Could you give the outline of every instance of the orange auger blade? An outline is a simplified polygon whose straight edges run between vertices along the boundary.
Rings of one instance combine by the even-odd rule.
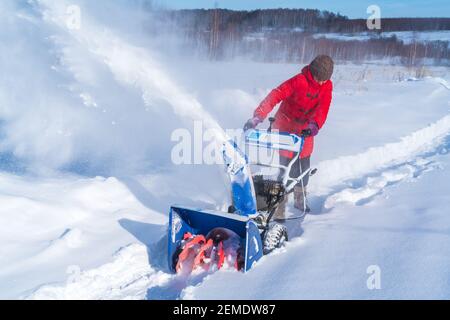
[[[206,241],[205,237],[202,235],[192,236],[192,234],[188,233],[184,236],[186,243],[184,247],[178,257],[178,261],[176,267],[176,272],[178,273],[182,270],[183,264],[184,262],[188,260],[188,258],[194,254],[196,255],[197,253],[196,247],[198,248],[202,246]]]
[[[214,244],[212,239],[210,239],[204,244],[203,244],[198,253],[194,261],[193,268],[193,270],[200,266],[203,266],[205,263],[205,259],[210,257],[213,247]]]
[[[187,231],[184,235],[181,248],[181,252],[178,257],[176,268],[177,273],[184,272],[182,273],[187,274],[200,267],[206,271],[210,270],[212,266],[217,266],[216,270],[220,270],[224,266],[226,258],[226,242],[230,237],[230,233],[226,230],[222,228],[216,228],[209,233],[206,237],[202,235],[193,235]],[[241,270],[241,264],[239,250],[236,254],[235,266],[237,270]]]
[[[193,236],[190,232],[186,232],[183,237],[183,240],[186,241],[190,239],[191,238],[193,238]]]
[[[220,242],[218,246],[217,252],[218,260],[218,264],[217,262],[218,268],[219,269],[221,269],[223,266],[225,259],[225,255],[223,247],[223,242]]]

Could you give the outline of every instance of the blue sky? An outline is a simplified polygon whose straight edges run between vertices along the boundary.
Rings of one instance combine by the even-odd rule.
[[[334,12],[338,12],[351,18],[365,18],[369,15],[366,12],[367,7],[373,4],[378,5],[381,9],[382,17],[450,17],[450,0],[398,0],[394,1],[390,0],[155,0],[155,2],[161,4],[174,8],[213,8],[216,1],[221,8],[240,9],[249,10],[259,8],[315,8]]]

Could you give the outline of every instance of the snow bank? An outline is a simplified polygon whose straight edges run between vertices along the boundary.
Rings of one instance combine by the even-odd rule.
[[[129,190],[129,182],[111,178],[107,179],[98,177],[91,179],[68,176],[53,178],[22,177],[1,173],[0,178],[0,241],[2,245],[0,249],[0,298],[16,298],[26,291],[45,283],[60,282],[67,279],[69,269],[74,266],[81,269],[92,268],[109,260],[112,253],[122,246],[134,242],[137,238],[145,243],[157,242],[165,231],[166,215],[154,211],[142,204],[137,196]]]
[[[343,157],[336,159],[321,162],[318,166],[319,172],[315,183],[318,187],[317,193],[324,192],[319,189],[326,188],[343,182],[349,179],[363,176],[367,173],[379,170],[381,170],[388,165],[390,166],[408,161],[414,155],[432,150],[442,143],[446,137],[450,134],[450,114],[427,127],[402,138],[400,142],[390,143],[383,146],[371,148],[365,152],[360,154]]]
[[[168,281],[172,276],[153,269],[148,263],[148,258],[146,246],[135,244],[122,249],[115,254],[113,262],[104,265],[99,268],[87,271],[75,270],[69,277],[65,286],[56,287],[54,286],[43,286],[27,297],[27,299],[34,300],[115,300],[119,299],[124,300],[143,300],[146,296],[148,287],[162,285]]]

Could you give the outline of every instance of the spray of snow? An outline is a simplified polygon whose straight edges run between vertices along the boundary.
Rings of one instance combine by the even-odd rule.
[[[83,15],[82,26],[79,30],[73,30],[67,29],[67,22],[66,11],[71,2],[61,1],[56,2],[45,0],[38,0],[44,9],[44,20],[55,24],[70,35],[80,45],[93,54],[98,61],[104,63],[112,73],[117,81],[126,86],[138,88],[142,93],[142,97],[146,105],[150,108],[156,108],[155,100],[166,101],[172,108],[176,115],[183,119],[189,119],[202,122],[206,128],[215,129],[217,133],[216,139],[221,143],[228,141],[224,132],[217,122],[192,95],[187,93],[178,85],[172,79],[154,57],[151,51],[131,44],[103,26],[97,24],[87,13]]]
[[[26,167],[37,170],[66,169],[97,174],[140,172],[147,168],[167,167],[171,164],[172,131],[184,127],[190,128],[194,121],[201,121],[204,128],[214,129],[216,141],[221,145],[228,139],[220,126],[211,114],[206,111],[194,95],[174,81],[174,76],[169,70],[176,67],[171,60],[164,65],[162,56],[152,49],[154,45],[142,29],[145,21],[141,11],[135,9],[132,3],[124,1],[94,3],[90,1],[20,1],[4,0],[0,5],[1,24],[0,35],[0,65],[3,76],[0,80],[0,153],[11,154],[15,162],[22,161]],[[67,8],[78,4],[81,13],[80,28],[69,28]],[[122,18],[125,11],[131,23],[124,23]]]

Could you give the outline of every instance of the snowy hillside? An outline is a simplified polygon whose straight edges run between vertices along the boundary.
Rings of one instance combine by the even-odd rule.
[[[317,140],[313,163],[320,170],[310,183],[313,214],[307,216],[302,224],[290,222],[288,226],[293,237],[287,246],[264,258],[247,274],[228,270],[185,278],[168,273],[166,262],[166,232],[169,207],[174,204],[224,210],[229,203],[221,166],[194,165],[177,166],[171,163],[171,133],[178,128],[192,129],[193,121],[200,119],[207,128],[240,128],[262,98],[274,87],[301,70],[299,65],[253,63],[245,61],[213,63],[181,56],[166,55],[158,49],[161,39],[148,39],[140,28],[143,17],[123,0],[111,5],[107,13],[92,1],[75,1],[82,9],[81,28],[69,28],[66,23],[67,9],[74,1],[5,1],[0,4],[0,131],[0,289],[0,298],[25,299],[196,299],[407,298],[450,298],[449,272],[450,264],[450,218],[448,214],[450,166],[450,78],[449,68],[427,68],[425,78],[415,79],[415,71],[399,67],[368,65],[339,65],[334,77],[335,91],[329,119]],[[366,284],[369,266],[378,266],[381,271],[381,290],[369,290]],[[123,22],[123,13],[134,18]],[[243,288],[242,281],[253,284]]]

